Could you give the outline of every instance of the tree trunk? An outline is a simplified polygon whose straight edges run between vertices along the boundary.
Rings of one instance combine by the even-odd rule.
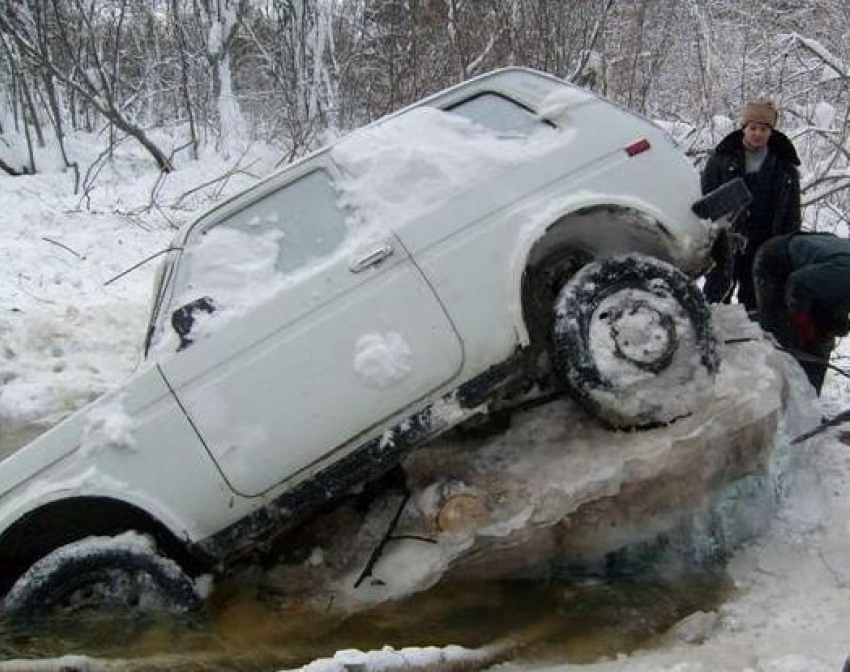
[[[186,40],[181,18],[179,14],[178,0],[171,0],[171,5],[173,29],[176,40],[180,65],[180,90],[188,120],[190,137],[190,154],[193,160],[198,160],[198,138],[195,126],[195,116],[189,86],[189,67],[187,55]]]
[[[35,174],[36,168],[30,124],[28,118],[29,107],[24,99],[25,93],[25,87],[22,82],[19,82],[18,91],[22,98],[21,103],[24,133],[28,151],[29,167],[24,166],[23,171],[26,174]]]

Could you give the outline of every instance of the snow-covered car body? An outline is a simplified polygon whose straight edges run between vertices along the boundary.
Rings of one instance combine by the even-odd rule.
[[[700,196],[697,173],[671,139],[648,120],[555,78],[512,67],[463,83],[351,134],[275,174],[208,213],[181,232],[163,266],[156,291],[145,366],[124,387],[74,415],[0,464],[0,590],[5,591],[38,558],[81,537],[137,530],[154,536],[162,552],[191,568],[251,552],[322,503],[395,464],[403,452],[476,413],[516,382],[531,380],[540,362],[552,282],[561,282],[587,261],[633,251],[662,260],[694,276],[705,268],[712,231],[690,208]]]

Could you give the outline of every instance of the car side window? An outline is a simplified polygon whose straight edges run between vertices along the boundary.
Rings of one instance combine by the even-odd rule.
[[[459,115],[494,131],[500,136],[517,137],[527,136],[543,128],[551,128],[552,124],[541,120],[529,109],[501,95],[493,93],[483,93],[449,107],[446,111]]]
[[[217,222],[198,228],[190,234],[180,261],[171,302],[172,325],[180,337],[180,348],[186,347],[197,333],[199,319],[221,323],[223,317],[268,299],[300,272],[309,273],[309,267],[329,257],[342,246],[348,231],[345,212],[338,204],[339,197],[326,170],[315,170],[258,199]]]

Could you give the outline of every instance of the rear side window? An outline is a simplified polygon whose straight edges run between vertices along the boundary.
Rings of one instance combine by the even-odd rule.
[[[493,93],[484,93],[452,106],[447,111],[461,116],[492,130],[498,135],[504,137],[523,137],[528,136],[542,128],[551,128],[552,124],[538,119],[531,110],[503,96]]]

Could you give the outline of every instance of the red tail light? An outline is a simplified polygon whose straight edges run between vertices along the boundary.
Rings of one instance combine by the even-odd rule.
[[[628,156],[632,157],[642,153],[650,149],[651,145],[647,139],[641,139],[636,141],[625,147],[625,150]]]

